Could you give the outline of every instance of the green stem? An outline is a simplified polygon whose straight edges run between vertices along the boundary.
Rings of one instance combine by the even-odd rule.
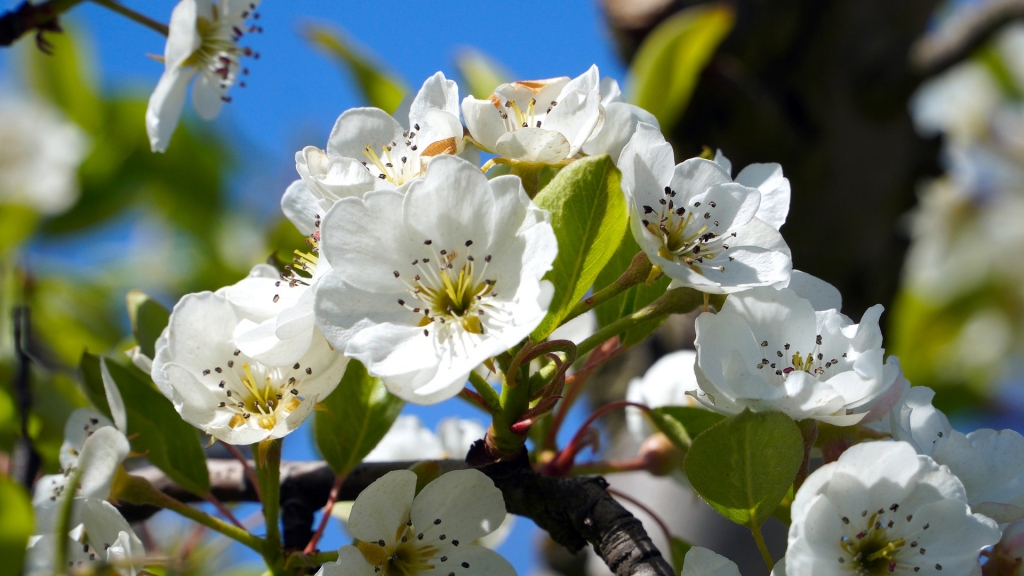
[[[562,321],[563,325],[580,315],[619,295],[631,288],[645,282],[651,271],[652,265],[645,252],[640,251],[632,260],[628,268],[613,283],[594,293],[577,304]]]
[[[627,331],[640,324],[675,313],[687,313],[699,307],[703,302],[703,297],[701,293],[688,288],[678,288],[668,291],[657,300],[633,314],[624,317],[604,327],[578,345],[577,349],[578,357],[592,350],[612,337]]]
[[[762,533],[759,525],[753,522],[749,526],[758,548],[770,572],[774,569],[774,562],[768,550]]]
[[[102,6],[133,21],[149,28],[161,34],[165,37],[169,35],[169,27],[165,25],[122,5],[114,0],[90,0],[96,4]]]
[[[56,529],[57,541],[54,552],[55,556],[55,562],[54,566],[61,572],[63,572],[67,556],[68,539],[67,534],[69,530],[71,514],[73,514],[74,502],[78,484],[82,474],[82,469],[76,468],[72,475],[67,479],[65,484],[64,497],[60,504],[58,522]]]
[[[486,379],[474,370],[470,372],[469,379],[470,383],[487,405],[493,415],[501,411],[501,400],[498,394]]]
[[[223,521],[179,501],[155,488],[145,479],[120,471],[114,483],[112,497],[135,504],[146,504],[170,510],[199,524],[226,536],[262,554],[264,548],[263,541],[245,530]]]
[[[279,524],[280,502],[280,467],[282,443],[282,439],[271,439],[260,442],[257,446],[258,461],[257,466],[257,472],[262,496],[263,514],[265,519],[266,535],[262,552],[265,561],[272,574],[282,573],[284,562],[283,548]]]
[[[500,410],[494,415],[489,435],[495,448],[502,457],[512,456],[519,452],[525,444],[526,436],[518,434],[512,431],[512,425],[516,423],[521,416],[529,410],[530,400],[530,393],[529,386],[510,386],[506,383],[502,387],[500,399]],[[507,373],[506,379],[510,377]]]

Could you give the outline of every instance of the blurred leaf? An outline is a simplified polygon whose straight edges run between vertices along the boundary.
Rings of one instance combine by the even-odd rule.
[[[0,205],[0,255],[4,254],[31,235],[39,219],[38,213],[30,207],[10,204]]]
[[[137,290],[131,290],[126,297],[127,307],[134,337],[142,353],[152,359],[155,355],[155,343],[164,329],[168,325],[170,313],[165,307],[142,292]]]
[[[640,284],[602,304],[595,309],[599,327],[604,327],[621,318],[636,312],[654,301],[667,290],[670,280],[667,276],[663,276],[651,284]],[[629,266],[632,260],[641,250],[631,232],[627,230],[614,254],[598,275],[594,283],[595,290],[603,288],[613,283]],[[628,331],[622,339],[624,344],[629,345],[642,341],[662,323],[665,317],[636,326]]]
[[[653,410],[659,419],[666,419],[681,426],[691,440],[695,439],[707,429],[725,419],[724,415],[703,408],[684,406],[664,406]],[[659,429],[672,440],[673,436],[659,425]],[[684,450],[688,448],[674,441],[672,442]]]
[[[547,315],[530,337],[538,342],[552,332],[590,288],[598,274],[606,265],[620,243],[628,223],[628,212],[620,184],[621,176],[608,155],[603,155],[577,160],[561,170],[535,198],[535,204],[550,212],[559,252],[551,270],[543,277],[553,283],[555,292]]]
[[[357,361],[351,360],[336,391],[321,401],[323,409],[316,412],[314,426],[315,440],[321,454],[336,475],[346,474],[353,468],[374,448],[391,426],[404,404],[402,400],[388,393],[380,379],[370,376],[363,365]]]
[[[96,83],[92,75],[93,50],[78,34],[65,26],[64,32],[59,34],[48,34],[47,39],[54,47],[52,55],[48,55],[35,48],[32,42],[24,42],[23,53],[26,57],[25,68],[29,84],[35,91],[55,104],[71,119],[92,135],[100,132],[102,124],[102,106],[96,91]]]
[[[456,57],[456,65],[462,80],[461,85],[467,88],[469,94],[479,99],[488,99],[498,85],[511,81],[511,76],[504,67],[488,56],[473,48],[463,48]]]
[[[672,564],[673,568],[676,573],[680,573],[683,568],[685,555],[693,546],[682,540],[677,537],[673,536],[670,543],[670,548]]]
[[[692,437],[683,425],[678,420],[663,412],[656,410],[652,410],[646,414],[657,429],[665,435],[674,445],[685,453],[689,448],[692,443]]]
[[[121,338],[121,330],[117,323],[120,307],[112,304],[109,288],[96,285],[86,280],[46,276],[29,285],[28,300],[33,312],[33,331],[57,358],[52,359],[66,366],[77,365],[83,349],[107,350]]]
[[[701,5],[682,10],[664,21],[648,35],[634,57],[631,69],[631,101],[652,113],[658,120],[663,130],[668,131],[675,125],[685,109],[702,72],[722,41],[732,29],[735,16],[733,9],[722,5]]]
[[[3,576],[13,576],[21,574],[22,566],[29,537],[33,534],[34,516],[30,497],[24,488],[5,476],[0,475],[0,500],[3,504],[0,508],[0,554],[4,558],[3,567],[0,571]]]
[[[685,471],[695,491],[716,510],[731,521],[746,526],[760,526],[783,499],[793,482],[803,459],[803,440],[797,424],[786,415],[776,412],[754,413],[747,410],[712,426],[694,440],[684,462]]]
[[[128,434],[133,452],[147,455],[147,459],[183,488],[199,496],[205,495],[210,488],[206,459],[195,428],[184,421],[167,399],[149,383],[142,380],[131,370],[111,361],[107,361],[107,366],[123,398],[127,412]],[[83,377],[90,398],[96,406],[110,415],[103,388],[98,357],[85,352],[81,362]]]
[[[339,30],[322,25],[312,24],[305,27],[302,34],[311,44],[349,70],[366,100],[370,105],[381,109],[390,114],[396,111],[409,90],[402,80],[388,70],[363,48],[356,45]]]

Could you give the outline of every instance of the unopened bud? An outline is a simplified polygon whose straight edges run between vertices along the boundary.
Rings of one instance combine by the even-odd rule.
[[[663,476],[681,469],[685,455],[683,451],[678,448],[662,433],[655,433],[647,438],[640,447],[639,454],[644,463],[644,469],[656,476]]]

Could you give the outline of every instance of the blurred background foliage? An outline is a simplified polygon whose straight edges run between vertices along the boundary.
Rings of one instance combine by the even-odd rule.
[[[793,251],[795,266],[832,282],[844,295],[844,311],[855,319],[872,303],[884,303],[888,352],[898,354],[912,383],[939,388],[935,403],[943,409],[991,426],[1024,429],[1024,305],[1024,234],[999,234],[1008,227],[1024,230],[1024,212],[1008,209],[1024,203],[1024,132],[1023,122],[1024,66],[1005,56],[1024,46],[997,38],[997,25],[977,29],[956,59],[922,64],[910,57],[923,41],[937,38],[1000,0],[942,3],[937,0],[776,0],[742,0],[726,4],[684,0],[575,2],[564,10],[597,12],[610,34],[587,45],[606,44],[629,70],[624,89],[631,101],[654,112],[681,159],[722,148],[737,169],[752,162],[780,162],[793,187],[793,204],[783,232]],[[56,107],[88,136],[89,152],[78,171],[79,199],[69,210],[48,217],[22,204],[0,204],[0,459],[11,455],[24,421],[46,472],[55,471],[66,415],[88,402],[77,368],[85,350],[95,354],[124,350],[133,345],[124,296],[136,287],[170,306],[184,293],[217,289],[242,278],[253,264],[271,259],[287,263],[304,240],[275,208],[287,181],[264,164],[290,166],[290,158],[272,160],[232,131],[231,123],[204,124],[187,115],[166,154],[151,154],[143,121],[149,92],[107,82],[89,32],[70,21],[62,34],[46,34],[54,54],[44,54],[26,37],[13,51],[5,70],[26,95]],[[322,55],[313,83],[340,70],[364,104],[393,111],[419,82],[380,55],[395,38],[362,34],[366,47],[336,23],[305,22],[290,32]],[[489,54],[463,46],[452,50],[461,91],[484,99],[500,82],[550,74],[543,64],[521,60],[515,48]],[[692,319],[673,319],[595,382],[594,402],[623,397],[626,382],[667,351],[692,346]],[[11,312],[18,305],[31,311],[31,329],[24,345],[31,360],[31,411],[22,410],[16,389],[18,367]],[[979,66],[996,87],[993,98],[984,86],[956,84],[958,65]],[[990,101],[966,131],[956,113],[985,98]],[[318,126],[299,143],[322,146],[330,126]],[[628,233],[613,262],[627,263],[636,250]],[[640,289],[619,305],[639,308],[650,294]],[[501,25],[494,22],[459,23],[454,29]],[[946,110],[930,123],[928,104]],[[567,574],[581,568],[574,559],[562,567]],[[411,20],[396,23],[399,29],[416,30]],[[937,290],[958,276],[957,289]],[[938,82],[961,90],[928,88]],[[586,67],[556,72],[575,76]],[[340,21],[355,31],[359,20]],[[992,215],[1019,214],[1019,221]],[[984,267],[963,264],[984,258]],[[17,490],[3,481],[0,492]],[[260,97],[255,87],[243,96]]]

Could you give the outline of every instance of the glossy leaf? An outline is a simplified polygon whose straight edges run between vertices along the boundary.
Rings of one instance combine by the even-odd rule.
[[[684,462],[684,468],[692,486],[702,498],[725,517],[739,524],[747,526],[760,526],[784,497],[792,484],[803,459],[803,440],[796,423],[784,414],[776,412],[753,413],[748,410],[715,424],[694,439]]]
[[[404,403],[401,399],[388,393],[380,379],[370,376],[363,365],[353,359],[348,365],[344,376],[336,391],[325,398],[316,413],[314,424],[314,438],[321,454],[336,475],[347,474],[375,447],[394,422]]]
[[[4,559],[0,573],[11,575],[20,575],[29,538],[33,533],[34,517],[30,496],[24,488],[9,478],[0,475],[0,534],[0,554]]]
[[[555,292],[547,315],[531,336],[536,341],[543,339],[555,329],[572,308],[589,290],[598,274],[606,265],[620,243],[628,223],[628,212],[620,184],[621,175],[608,155],[580,159],[561,170],[535,198],[536,205],[550,212],[559,250],[552,269],[544,277],[554,284]]]
[[[122,396],[127,412],[127,426],[132,452],[146,454],[147,459],[185,489],[197,495],[205,495],[209,490],[210,486],[205,457],[196,429],[184,421],[174,408],[171,402],[149,383],[142,380],[130,369],[108,360],[106,364]],[[109,416],[110,412],[104,393],[98,357],[86,353],[82,359],[81,366],[88,395],[95,405]]]
[[[654,409],[656,411],[674,419],[684,426],[691,438],[695,438],[712,426],[724,420],[726,416],[701,407],[685,406],[665,406]]]
[[[640,284],[620,294],[595,308],[599,327],[603,327],[648,305],[666,292],[670,281],[668,277],[663,275],[650,284]],[[594,283],[595,289],[601,289],[613,283],[628,267],[633,259],[641,250],[631,232],[627,230],[614,254],[598,275]],[[630,329],[622,338],[624,344],[634,344],[643,340],[663,322],[664,318],[644,323]]]
[[[732,29],[735,17],[733,9],[719,4],[692,7],[680,11],[664,21],[646,37],[633,60],[632,69],[631,100],[635,104],[651,112],[658,120],[663,129],[668,130],[675,125],[685,109],[702,72],[722,41]]]
[[[403,98],[409,91],[405,84],[393,74],[388,71],[362,48],[354,45],[341,31],[322,25],[310,25],[303,30],[303,35],[310,43],[347,69],[352,75],[368,104],[381,109],[390,114],[397,110]]]
[[[155,355],[155,343],[164,329],[168,326],[170,312],[161,304],[140,291],[134,290],[127,294],[126,299],[128,311],[133,333],[142,353],[152,359]]]

